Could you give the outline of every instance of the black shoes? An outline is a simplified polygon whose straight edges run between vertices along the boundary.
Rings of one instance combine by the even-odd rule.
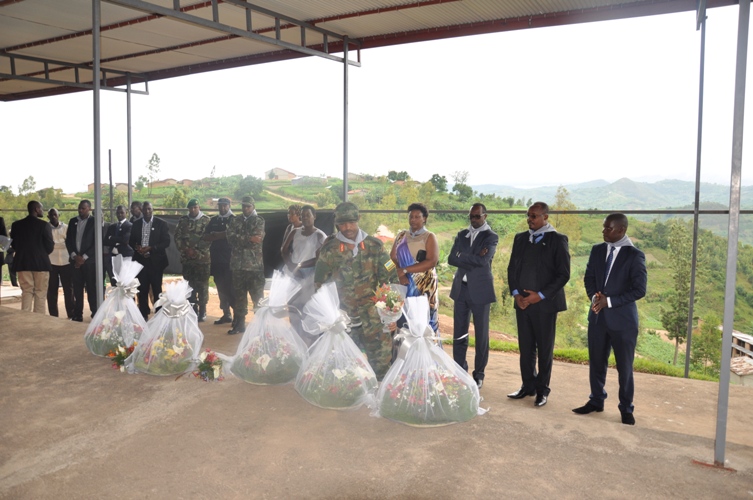
[[[621,412],[621,420],[623,424],[630,425],[635,425],[635,419],[632,413],[625,412]]]
[[[223,324],[232,323],[233,321],[232,317],[228,314],[227,313],[213,323],[216,325],[220,325]]]
[[[232,329],[228,331],[228,335],[232,335],[245,332],[246,327],[245,320],[235,322]]]
[[[508,394],[507,397],[513,399],[522,399],[526,397],[527,396],[532,396],[536,394],[535,390],[530,391],[526,391],[522,386],[518,391]]]
[[[71,321],[79,322],[83,322],[83,318],[80,316],[76,316],[78,317],[73,317],[72,316]]]
[[[547,395],[539,394],[537,394],[534,406],[539,407],[546,405],[547,401]]]
[[[197,320],[197,322],[205,322],[206,320],[206,315],[205,313],[203,314],[198,315]]]
[[[600,408],[594,405],[589,401],[584,406],[577,408],[573,409],[572,411],[577,414],[588,414],[592,412],[603,412],[603,408]]]
[[[481,389],[483,387],[483,383],[484,383],[483,379],[477,379],[475,381],[478,387],[478,389]]]

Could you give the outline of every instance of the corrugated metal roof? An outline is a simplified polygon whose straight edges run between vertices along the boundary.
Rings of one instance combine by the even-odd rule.
[[[351,52],[357,45],[366,48],[467,35],[690,10],[695,10],[695,0],[630,1],[626,0],[257,0],[254,5],[352,39]],[[246,30],[246,11],[238,0],[217,0],[218,22],[231,30],[196,25],[157,13],[149,5],[173,10],[173,0],[103,0],[101,6],[101,64],[111,85],[122,85],[126,78],[117,72],[141,74],[149,80],[306,56],[293,50],[247,38],[232,30]],[[0,0],[0,74],[28,78],[48,78],[44,83],[0,77],[0,100],[14,100],[79,90],[48,81],[91,83],[92,49],[92,0]],[[179,4],[182,12],[206,21],[213,21],[213,1],[182,0]],[[253,12],[252,32],[275,38],[275,16]],[[292,44],[301,44],[301,27],[281,18],[280,40]],[[324,35],[308,28],[305,32],[306,47],[322,49]],[[26,60],[23,56],[80,65],[78,70],[62,65],[48,64],[46,70],[42,62]],[[342,50],[342,41],[328,35],[329,53]],[[710,7],[734,4],[734,0],[709,1]]]

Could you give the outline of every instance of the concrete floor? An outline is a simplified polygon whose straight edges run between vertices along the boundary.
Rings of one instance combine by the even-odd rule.
[[[421,430],[370,416],[367,409],[345,412],[321,410],[305,402],[291,386],[256,386],[233,379],[208,384],[188,375],[180,378],[124,374],[112,369],[108,360],[90,355],[83,343],[84,324],[18,311],[18,305],[3,299],[0,322],[0,498],[26,499],[147,498],[582,498],[753,498],[753,388],[731,386],[726,456],[729,471],[702,466],[693,461],[713,462],[718,384],[636,373],[636,427],[621,425],[616,404],[616,372],[610,370],[607,389],[613,397],[603,413],[580,416],[570,410],[585,403],[588,393],[588,367],[555,362],[550,400],[546,407],[534,408],[532,398],[514,402],[504,396],[520,386],[517,355],[491,353],[482,395],[490,412],[467,423]],[[227,325],[214,326],[211,321],[202,324],[206,347],[232,354],[241,336],[227,336]]]

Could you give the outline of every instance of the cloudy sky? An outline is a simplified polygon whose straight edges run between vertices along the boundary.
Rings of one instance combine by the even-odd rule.
[[[566,184],[596,179],[615,180],[625,176],[636,180],[695,179],[700,35],[695,29],[695,12],[663,16],[475,36],[362,51],[362,68],[350,68],[350,171],[368,173],[407,170],[414,179],[426,181],[436,172],[449,178],[454,171],[469,171],[469,184],[495,183],[523,187]],[[161,177],[188,178],[238,174],[261,176],[272,166],[307,175],[342,175],[342,66],[329,60],[309,58],[152,82],[149,96],[132,96],[134,181],[145,169],[152,152],[161,156]],[[0,184],[16,188],[31,174],[40,188],[52,185],[68,192],[82,191],[92,179],[92,98],[90,92],[0,104],[0,162],[3,166]],[[730,176],[737,6],[708,11],[702,181],[728,185]],[[125,95],[102,92],[102,178],[107,179],[107,150],[112,149],[115,182],[127,181]],[[744,161],[753,128],[748,125],[743,160],[743,184],[753,184],[753,174]]]

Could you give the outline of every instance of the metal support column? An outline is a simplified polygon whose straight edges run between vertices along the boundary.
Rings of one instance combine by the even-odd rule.
[[[103,213],[101,190],[100,155],[100,59],[101,55],[100,46],[101,6],[100,0],[92,0],[92,9],[93,27],[92,31],[93,45],[92,72],[93,94],[93,118],[94,176],[95,238],[96,294],[96,301],[99,308],[103,301],[103,285],[104,281],[103,268],[103,233],[102,229]]]
[[[740,206],[743,135],[748,38],[750,11],[750,0],[739,0],[739,12],[734,107],[729,217],[724,317],[723,330],[722,355],[720,370],[719,392],[717,406],[717,418],[714,462],[716,466],[724,467],[725,461],[726,433],[729,395],[731,349],[736,289],[736,275],[737,267]]]
[[[705,64],[705,43],[706,23],[705,6],[701,14],[700,24],[701,29],[700,64],[699,87],[697,142],[696,175],[695,186],[694,211],[693,223],[691,273],[687,330],[686,345],[685,368],[684,377],[688,379],[689,375],[692,341],[695,291],[695,286],[697,263],[698,237],[699,225],[699,208],[701,173],[702,131]]]
[[[348,38],[346,35],[343,40],[344,62],[344,80],[343,97],[344,101],[343,108],[343,175],[343,201],[348,201],[348,116],[348,72],[349,68],[348,59]]]
[[[128,186],[128,210],[130,206],[133,200],[132,185],[133,187],[132,174],[132,159],[131,114],[131,76],[129,72],[126,76],[127,82],[127,89],[126,93],[127,99],[127,164],[128,174],[127,178]]]

